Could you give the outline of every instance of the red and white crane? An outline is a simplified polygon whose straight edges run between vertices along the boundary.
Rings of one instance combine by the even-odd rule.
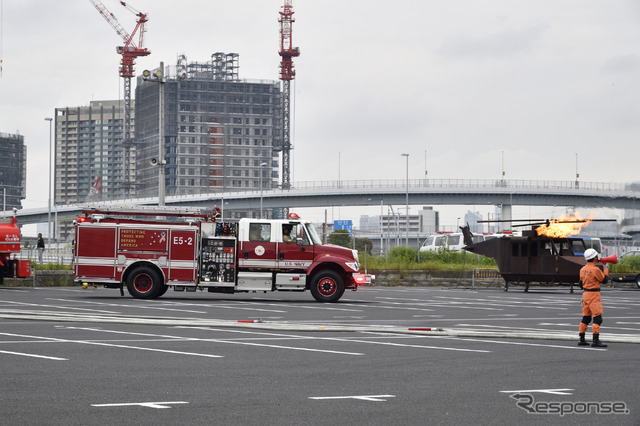
[[[131,136],[131,77],[134,77],[134,64],[137,57],[149,55],[151,53],[148,49],[143,47],[145,29],[145,25],[148,20],[147,14],[138,11],[134,8],[123,1],[118,2],[137,17],[136,26],[130,35],[119,22],[115,16],[104,5],[100,0],[89,0],[123,40],[124,44],[116,48],[117,53],[122,56],[120,70],[120,75],[124,80],[124,137],[125,159],[124,171],[125,177],[125,189],[130,189],[131,185],[129,174],[131,169],[130,164],[132,143]],[[138,32],[138,44],[135,43],[134,38]]]
[[[292,24],[295,20],[293,14],[292,0],[284,0],[284,4],[281,11],[279,21],[281,25],[280,30],[281,37],[279,55],[282,57],[280,69],[280,78],[283,82],[283,121],[282,144],[282,189],[290,189],[290,151],[291,147],[290,132],[290,82],[294,79],[295,73],[294,69],[293,58],[299,56],[300,52],[298,47],[292,47]]]

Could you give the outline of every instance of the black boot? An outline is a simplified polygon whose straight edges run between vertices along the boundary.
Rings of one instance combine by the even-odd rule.
[[[599,337],[599,333],[594,333],[593,336],[593,341],[591,345],[591,347],[599,347],[603,348],[607,347],[607,345],[600,342]]]
[[[585,333],[579,333],[579,339],[578,346],[588,346],[589,344],[585,339]]]

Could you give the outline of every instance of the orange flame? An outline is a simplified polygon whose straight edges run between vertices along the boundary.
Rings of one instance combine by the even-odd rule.
[[[583,218],[577,211],[573,216],[567,216],[563,215],[558,219],[550,221],[548,225],[544,224],[536,228],[536,234],[553,238],[561,238],[576,235],[580,233],[582,229],[592,221],[591,216],[587,219]]]

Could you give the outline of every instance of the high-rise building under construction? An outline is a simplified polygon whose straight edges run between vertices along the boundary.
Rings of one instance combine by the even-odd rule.
[[[135,98],[136,125],[135,130],[137,169],[136,181],[137,197],[149,197],[158,196],[158,158],[164,160],[166,196],[232,191],[251,191],[275,188],[278,183],[279,153],[273,149],[280,143],[281,126],[282,96],[279,82],[275,81],[239,79],[238,74],[238,54],[215,53],[207,63],[188,62],[185,56],[179,56],[176,65],[153,71],[151,75],[159,78],[138,77]],[[162,121],[164,132],[164,155],[159,157],[159,129]],[[164,109],[163,120],[159,116],[161,101]]]

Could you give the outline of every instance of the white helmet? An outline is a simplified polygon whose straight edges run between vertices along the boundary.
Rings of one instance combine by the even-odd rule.
[[[584,253],[584,259],[588,261],[593,259],[600,256],[599,255],[598,252],[594,249],[592,248],[588,248]]]

